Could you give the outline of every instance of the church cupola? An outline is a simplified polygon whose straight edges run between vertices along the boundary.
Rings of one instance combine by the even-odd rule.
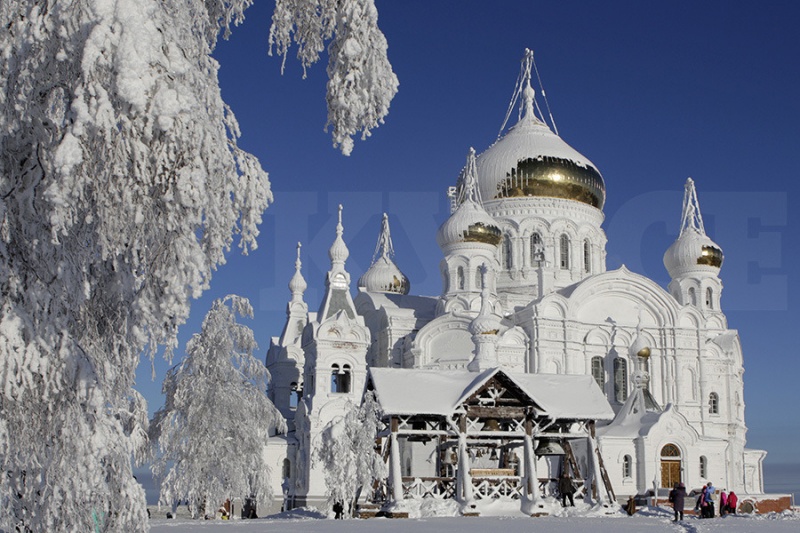
[[[476,157],[477,191],[483,208],[492,217],[502,233],[499,256],[500,268],[496,274],[496,282],[503,305],[508,309],[524,306],[532,294],[537,298],[605,271],[606,237],[601,227],[604,216],[602,210],[606,197],[604,179],[595,165],[561,138],[552,115],[537,71],[540,87],[536,91],[531,84],[532,73],[536,68],[532,50],[526,50],[512,98],[497,140]],[[519,111],[517,123],[505,130],[511,115],[517,107]]]
[[[394,251],[390,233],[388,215],[384,213],[380,233],[371,266],[358,280],[358,288],[370,292],[408,294],[410,289],[410,283],[408,279],[395,264],[393,260]]]
[[[479,298],[485,282],[491,294],[496,296],[495,281],[495,273],[499,268],[498,255],[498,246],[502,240],[502,234],[494,220],[482,207],[476,184],[477,175],[475,153],[474,149],[470,149],[466,164],[459,182],[455,208],[449,218],[438,230],[437,241],[444,254],[444,259],[440,265],[444,284],[443,305],[439,305],[439,312],[461,309],[477,311],[480,305]],[[487,275],[483,278],[480,272],[481,265],[486,265],[489,269]]]
[[[678,237],[664,254],[663,262],[672,279],[669,285],[669,292],[682,304],[695,306],[703,310],[719,311],[720,295],[722,287],[719,275],[724,257],[721,248],[706,235],[694,182],[691,178],[688,178],[685,185],[680,233]]]
[[[351,319],[355,317],[355,309],[350,292],[350,275],[345,268],[345,263],[350,254],[343,238],[342,205],[338,205],[338,222],[336,228],[336,237],[329,251],[331,266],[326,278],[326,291],[319,312],[318,319],[322,321],[342,311]]]
[[[535,92],[530,83],[533,52],[527,51],[515,97],[522,97],[519,121],[477,158],[478,182],[479,192],[485,202],[496,199],[523,197],[543,197],[560,198],[580,202],[602,210],[605,200],[605,183],[600,173],[592,162],[569,145],[542,120],[537,117],[535,111]]]

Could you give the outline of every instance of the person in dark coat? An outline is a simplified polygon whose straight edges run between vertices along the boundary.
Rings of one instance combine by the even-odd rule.
[[[669,500],[673,505],[675,517],[673,521],[684,520],[684,509],[686,493],[685,485],[682,483],[678,483],[672,491],[670,491]]]
[[[570,476],[565,472],[564,472],[559,480],[558,485],[558,490],[561,495],[562,499],[562,507],[567,507],[566,503],[567,497],[570,502],[570,506],[575,507],[573,494],[577,491],[575,487]]]
[[[335,514],[335,519],[343,519],[343,515],[344,507],[342,502],[340,501],[336,501],[333,506],[333,510]]]

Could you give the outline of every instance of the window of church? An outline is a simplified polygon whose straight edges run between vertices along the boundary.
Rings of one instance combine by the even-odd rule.
[[[565,234],[560,235],[560,268],[569,270],[570,266],[570,262],[569,258],[570,254],[570,244],[568,236]]]
[[[604,391],[605,377],[603,357],[599,356],[594,356],[591,361],[591,373],[601,390]]]
[[[289,399],[289,408],[293,410],[297,408],[301,394],[297,382],[292,382],[290,386]]]
[[[505,234],[502,247],[502,265],[504,269],[511,269],[513,265],[513,253],[511,241],[510,237]]]
[[[707,472],[707,459],[705,456],[701,456],[699,464],[700,470],[699,472],[700,478],[705,479],[708,477]]]
[[[530,264],[534,267],[538,267],[544,263],[544,248],[541,236],[538,232],[534,232],[530,238]]]
[[[632,478],[632,459],[630,455],[625,455],[623,460],[623,464],[622,469],[623,478]]]
[[[689,303],[692,305],[696,306],[697,304],[696,292],[694,288],[690,287],[688,290],[689,299]]]
[[[287,479],[291,478],[291,464],[290,459],[286,458],[283,460],[282,469],[282,478]]]
[[[465,278],[464,269],[461,265],[457,269],[457,286],[458,290],[464,290],[465,286]]]
[[[713,292],[711,288],[710,287],[706,289],[706,307],[709,309],[713,309]]]
[[[483,287],[482,278],[480,269],[476,269],[475,282],[475,288],[480,291]]]
[[[709,395],[709,414],[719,414],[719,397],[717,393],[713,392]]]
[[[350,365],[345,364],[341,367],[337,364],[333,364],[331,368],[331,393],[349,393],[351,386],[351,370]]]
[[[628,393],[627,386],[627,362],[625,359],[619,358],[614,359],[614,375],[615,399],[617,402],[622,403],[626,401]]]
[[[584,270],[587,274],[591,272],[591,249],[590,244],[588,239],[585,239],[583,245]]]

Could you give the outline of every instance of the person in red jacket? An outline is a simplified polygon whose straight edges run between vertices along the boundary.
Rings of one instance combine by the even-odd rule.
[[[735,493],[731,491],[728,496],[727,503],[728,512],[735,514],[737,509],[738,499]]]

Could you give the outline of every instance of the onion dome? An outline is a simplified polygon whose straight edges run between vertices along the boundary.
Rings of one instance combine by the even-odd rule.
[[[663,259],[664,265],[672,278],[677,278],[689,273],[706,272],[717,275],[721,267],[724,257],[722,250],[717,244],[706,235],[693,180],[688,178],[685,185],[685,189],[681,227],[679,236],[667,250]]]
[[[461,203],[439,229],[437,233],[437,241],[440,247],[444,248],[450,245],[463,242],[488,244],[494,246],[499,245],[502,239],[502,233],[492,217],[481,207],[479,194],[476,185],[476,174],[475,151],[471,148],[461,183]]]
[[[381,230],[371,266],[358,280],[358,287],[370,292],[408,294],[410,290],[410,283],[408,279],[395,264],[392,259],[394,252],[389,228],[388,215],[384,213]]]
[[[297,257],[295,263],[295,272],[289,283],[289,288],[294,299],[302,300],[303,294],[307,288],[307,284],[301,272],[301,266],[302,264],[300,258],[301,243],[297,242]]]
[[[535,115],[535,90],[530,86],[531,65],[533,61],[532,52],[527,51],[519,84],[514,99],[521,93],[523,100],[522,115],[517,124],[478,157],[477,162],[479,192],[484,201],[495,199],[517,197],[547,197],[562,198],[581,202],[602,210],[605,199],[605,183],[600,173],[592,162],[566,143]]]
[[[329,257],[333,265],[343,265],[349,256],[349,251],[342,237],[343,233],[342,214],[343,208],[341,204],[338,207],[338,222],[336,228],[336,238],[329,251]]]

